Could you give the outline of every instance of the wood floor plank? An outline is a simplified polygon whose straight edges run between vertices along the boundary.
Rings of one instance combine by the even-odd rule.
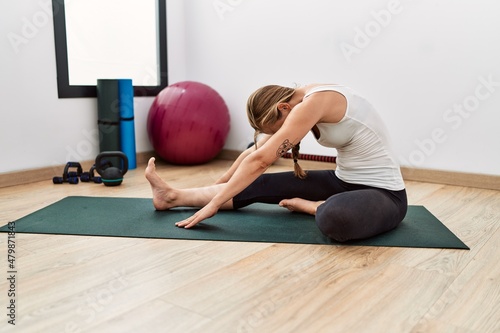
[[[172,246],[161,245],[161,250],[149,241],[149,245],[140,244],[89,260],[81,260],[82,256],[75,256],[74,261],[67,259],[65,266],[54,263],[48,268],[39,266],[42,272],[31,277],[24,277],[19,273],[19,290],[23,290],[23,295],[37,295],[28,302],[20,302],[19,311],[22,315],[18,322],[26,328],[38,329],[42,328],[62,330],[64,324],[77,318],[83,328],[87,315],[92,316],[92,324],[98,323],[125,312],[155,298],[161,290],[166,290],[184,282],[188,283],[196,276],[207,273],[226,263],[206,260],[208,267],[196,265],[200,258],[191,254],[192,249],[204,245],[200,242],[169,242]],[[100,247],[97,243],[90,244],[97,252],[110,247],[104,244]],[[80,253],[85,253],[86,247],[82,247]],[[48,285],[44,281],[52,281]]]
[[[180,306],[192,309],[198,313],[214,319],[209,326],[202,328],[207,332],[256,330],[260,331],[276,320],[283,325],[291,320],[288,310],[283,317],[275,317],[279,310],[291,304],[295,304],[301,308],[306,308],[309,300],[303,303],[302,299],[315,290],[322,290],[321,286],[338,285],[341,281],[347,285],[353,285],[352,277],[359,273],[371,275],[369,267],[380,265],[379,259],[387,254],[392,249],[384,248],[365,248],[326,246],[302,246],[278,244],[242,261],[236,263],[223,271],[218,271],[207,276],[197,284],[188,288],[180,288],[161,297],[165,300]],[[308,321],[307,312],[298,316],[300,322]],[[289,253],[291,247],[296,255],[291,257]]]
[[[87,326],[82,332],[97,332],[101,326],[107,327],[107,332],[133,333],[142,332],[186,332],[201,331],[202,327],[206,325],[211,320],[189,310],[172,305],[160,299],[155,299],[119,316],[114,317],[100,325]],[[130,318],[140,318],[140,320],[130,320]]]
[[[500,232],[498,228],[489,241],[474,257],[463,271],[457,276],[449,287],[429,309],[426,314],[412,332],[441,332],[443,328],[449,325],[465,332],[500,332],[500,264]]]
[[[298,327],[282,327],[278,332],[284,332],[292,328],[294,333],[307,329],[313,332],[407,332],[424,313],[429,305],[435,302],[440,292],[447,284],[446,278],[440,276],[434,272],[425,272],[407,269],[387,262],[376,270],[359,272],[355,275],[351,276],[351,280],[343,285],[330,285],[325,288],[318,288],[316,294],[300,302],[304,307],[309,308],[309,315],[306,322],[299,323]],[[296,308],[294,312],[299,313],[304,310],[294,304],[290,305]],[[269,329],[279,329],[278,322]],[[283,308],[283,314],[290,309]]]

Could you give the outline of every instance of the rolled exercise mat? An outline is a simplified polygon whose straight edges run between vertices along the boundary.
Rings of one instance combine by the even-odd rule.
[[[98,118],[99,140],[99,152],[110,151],[120,151],[120,119],[119,96],[119,90],[118,81],[115,79],[97,79],[97,96]],[[120,167],[121,160],[117,158],[110,158],[109,160],[115,167]]]
[[[118,79],[119,95],[120,127],[120,150],[128,157],[128,169],[136,169],[136,150],[135,139],[134,116],[134,106],[133,102],[134,92],[132,81],[131,79]]]

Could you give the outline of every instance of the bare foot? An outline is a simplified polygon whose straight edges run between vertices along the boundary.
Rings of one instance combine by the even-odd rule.
[[[311,201],[300,198],[294,198],[282,200],[279,204],[279,206],[287,208],[288,210],[312,215],[316,214],[317,207],[325,201]]]
[[[153,156],[149,161],[147,167],[145,171],[145,177],[150,183],[152,189],[153,195],[153,204],[156,210],[166,210],[170,208],[175,207],[175,203],[177,196],[176,190],[172,188],[165,182],[164,182],[156,172],[155,162],[155,158]]]

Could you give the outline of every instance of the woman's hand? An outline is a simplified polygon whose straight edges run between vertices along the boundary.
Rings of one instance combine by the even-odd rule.
[[[185,228],[190,228],[203,221],[204,220],[214,216],[218,211],[219,209],[220,208],[211,202],[190,217],[182,221],[176,223],[174,224],[178,227]]]

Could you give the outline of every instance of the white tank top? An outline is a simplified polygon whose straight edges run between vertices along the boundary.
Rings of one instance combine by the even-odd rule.
[[[360,184],[397,191],[405,188],[399,165],[392,148],[388,131],[379,115],[371,104],[358,94],[349,88],[341,85],[324,85],[313,88],[306,93],[304,99],[314,93],[322,91],[334,91],[343,95],[347,101],[346,115],[337,123],[320,123],[316,125],[321,135],[316,139],[321,145],[338,149],[336,174],[339,179],[349,183]]]

